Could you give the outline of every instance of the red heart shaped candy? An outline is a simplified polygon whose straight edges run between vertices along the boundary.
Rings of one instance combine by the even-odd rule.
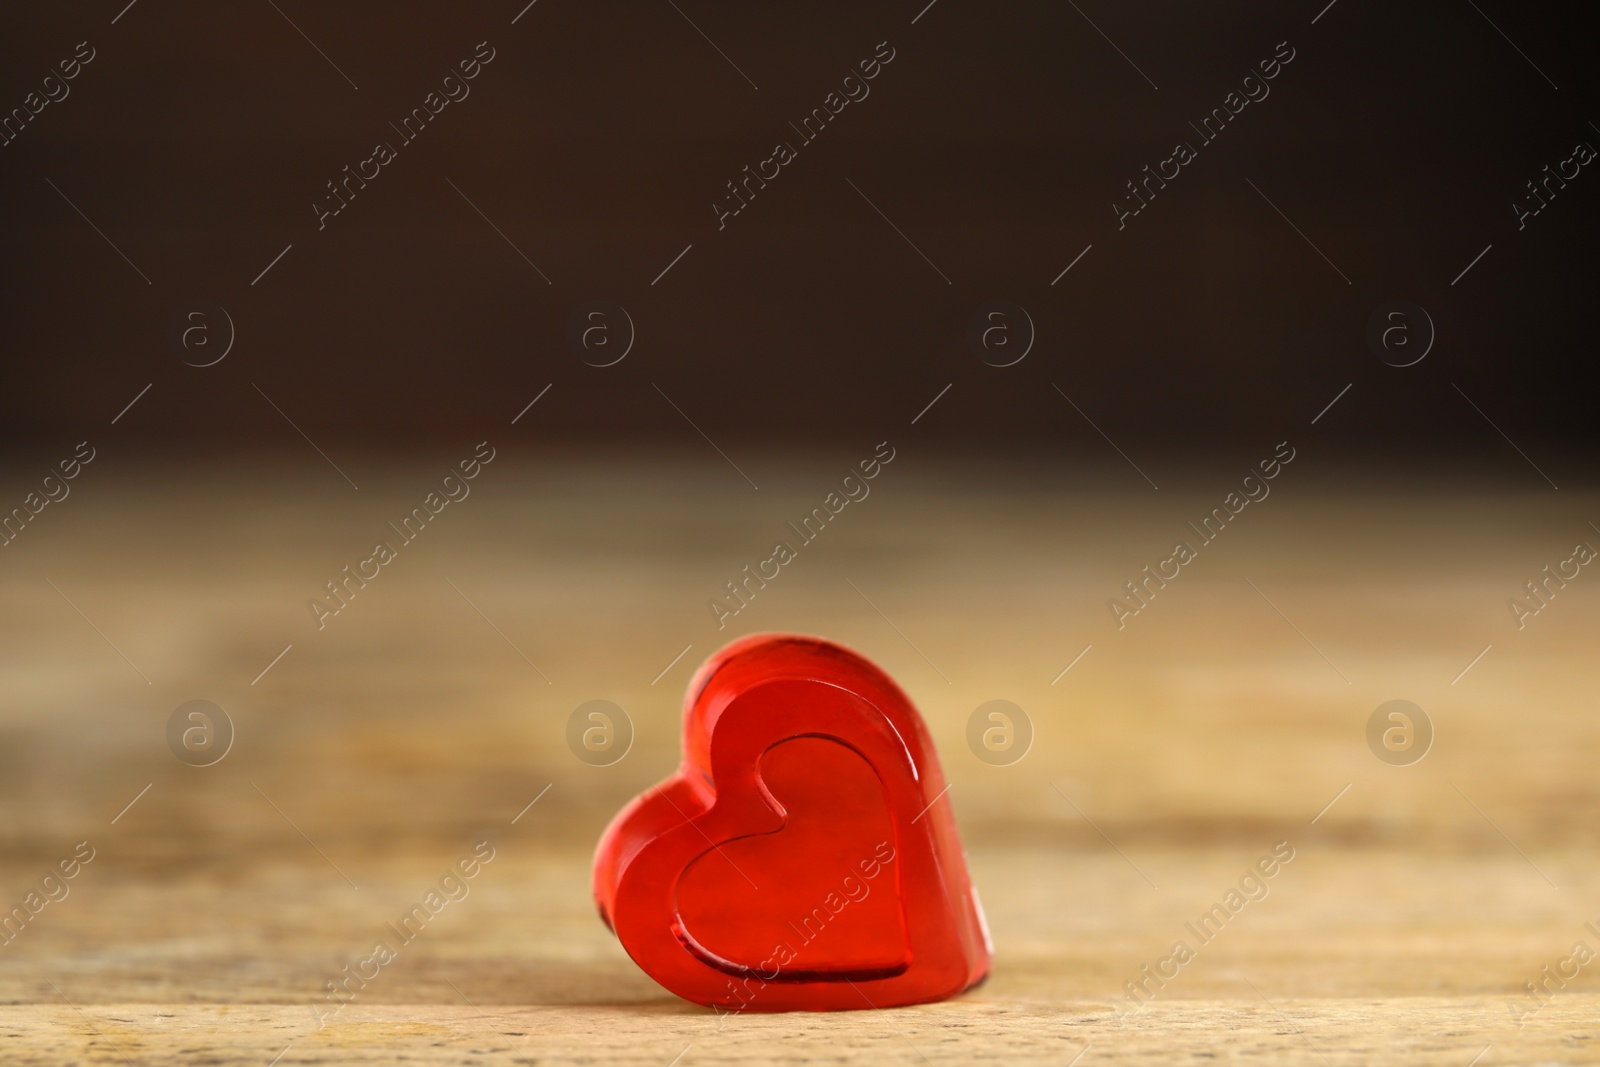
[[[948,998],[987,976],[993,953],[976,892],[971,884],[938,759],[923,721],[905,694],[879,669],[852,651],[818,638],[763,634],[735,641],[706,662],[691,681],[686,699],[683,758],[678,773],[625,806],[606,831],[596,851],[592,883],[601,914],[632,958],[661,985],[683,998],[724,1011],[833,1010],[901,1005]]]

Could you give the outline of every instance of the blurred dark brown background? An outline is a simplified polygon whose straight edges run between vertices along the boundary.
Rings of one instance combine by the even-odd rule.
[[[122,2],[9,8],[0,37],[0,103],[10,109],[85,38],[96,59],[0,155],[0,201],[6,235],[0,432],[17,442],[80,440],[152,380],[156,386],[116,433],[193,452],[300,445],[252,381],[319,443],[347,438],[397,448],[476,435],[555,382],[534,434],[581,443],[699,440],[650,384],[655,382],[720,443],[880,439],[952,380],[957,386],[919,433],[965,450],[1021,441],[1098,451],[1099,438],[1046,384],[1054,380],[1125,449],[1249,450],[1356,384],[1328,440],[1350,453],[1477,453],[1532,476],[1449,383],[1457,383],[1560,484],[1596,440],[1589,396],[1575,386],[1594,287],[1595,198],[1587,169],[1520,234],[1510,206],[1528,180],[1590,139],[1593,19],[1578,8],[1476,10],[1465,1],[1388,5],[1342,0],[1313,26],[1314,4],[977,5],[943,0],[911,26],[920,5],[583,4],[541,0],[511,26],[519,4],[138,4],[111,26]],[[1121,233],[1110,204],[1138,176],[1285,39],[1297,56],[1225,132]],[[711,202],[848,73],[886,39],[897,57],[817,140],[720,233]],[[311,206],[461,59],[486,39],[495,61],[321,233]],[[1015,368],[984,367],[965,347],[966,318],[996,296],[1027,307],[1039,330],[1035,352]],[[1379,364],[1363,340],[1367,315],[1392,298],[1425,305],[1439,330],[1430,358],[1404,371]],[[581,365],[564,339],[573,309],[598,297],[626,306],[639,335],[629,359],[607,370]],[[235,351],[215,368],[185,368],[167,335],[179,305],[194,298],[225,306],[238,327]],[[53,182],[150,278],[148,286],[47,182]],[[1247,183],[1254,182],[1335,264],[1322,259]],[[937,273],[847,183],[848,178],[937,265]],[[547,282],[448,184],[453,182],[548,278]],[[1455,288],[1449,283],[1490,242],[1495,246]],[[1057,286],[1049,283],[1089,243],[1094,248]],[[1486,21],[1486,13],[1538,64],[1538,71]],[[250,281],[289,243],[294,248],[253,287]],[[650,282],[689,243],[694,248],[654,287]]]

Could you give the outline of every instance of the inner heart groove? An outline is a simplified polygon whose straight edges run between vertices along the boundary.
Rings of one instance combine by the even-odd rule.
[[[731,975],[773,981],[860,981],[901,975],[910,964],[893,818],[883,785],[870,763],[854,749],[832,738],[805,735],[770,747],[745,781],[751,803],[760,803],[760,785],[784,810],[784,823],[777,831],[737,837],[709,848],[686,867],[677,885],[677,934],[688,950],[709,965]]]

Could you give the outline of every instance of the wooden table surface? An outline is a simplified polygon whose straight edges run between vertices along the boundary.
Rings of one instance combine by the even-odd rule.
[[[84,841],[95,857],[0,950],[0,1062],[128,1064],[1031,1063],[1195,1062],[1496,1064],[1600,1062],[1600,959],[1538,1001],[1523,986],[1570,963],[1577,941],[1600,951],[1600,748],[1595,647],[1600,601],[1587,567],[1518,630],[1506,601],[1581,541],[1600,546],[1596,494],[1529,484],[1510,466],[1449,482],[1344,482],[1332,461],[1304,457],[1120,631],[1105,602],[1234,486],[1231,474],[1169,472],[1157,493],[1127,469],[995,468],[909,448],[722,631],[705,604],[739,569],[768,555],[783,523],[818,504],[853,457],[739,456],[757,491],[709,451],[672,458],[549,456],[523,438],[319,631],[305,603],[417,503],[459,456],[341,458],[356,491],[311,453],[252,463],[103,456],[0,554],[0,898],[9,910]],[[635,967],[595,916],[587,881],[593,841],[618,807],[676,765],[682,691],[695,666],[731,636],[770,629],[819,633],[853,646],[889,669],[919,705],[936,740],[997,951],[991,980],[959,999],[905,1010],[717,1017],[664,992]],[[326,987],[481,839],[495,858],[350,1005],[319,1021]],[[1130,1013],[1125,984],[1142,976],[1279,841],[1295,856],[1149,1003]],[[580,763],[563,740],[568,713],[594,697],[626,708],[637,734],[628,756],[606,768]],[[990,767],[966,748],[967,716],[989,699],[1014,700],[1033,720],[1035,745],[1017,764]],[[1431,752],[1410,767],[1381,763],[1364,739],[1372,710],[1396,697],[1418,703],[1437,730]],[[214,700],[235,724],[233,748],[213,767],[187,766],[167,747],[168,716],[192,699]]]

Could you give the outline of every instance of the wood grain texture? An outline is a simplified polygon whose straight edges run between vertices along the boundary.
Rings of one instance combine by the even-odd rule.
[[[460,501],[319,631],[304,604],[437,481],[435,467],[354,457],[357,493],[318,461],[255,467],[105,465],[0,557],[0,901],[9,909],[82,840],[96,856],[0,953],[0,1062],[11,1063],[634,1063],[1072,1063],[1152,1062],[1497,1064],[1600,1062],[1600,961],[1583,968],[1540,1008],[1523,990],[1600,927],[1600,720],[1593,707],[1599,580],[1583,572],[1519,631],[1505,602],[1589,531],[1593,494],[1401,492],[1289,476],[1119,631],[1104,604],[1232,481],[1197,473],[1154,492],[1109,470],[1063,485],[1043,472],[994,477],[907,450],[721,632],[705,603],[832,487],[834,466],[742,456],[759,493],[713,456],[705,463],[550,462],[509,444]],[[663,993],[630,962],[597,919],[588,891],[589,850],[616,808],[676,764],[681,691],[694,666],[732,635],[774,628],[821,633],[861,649],[902,682],[931,724],[996,946],[993,978],[957,1001],[893,1011],[718,1017]],[[317,1025],[326,985],[482,839],[496,856],[347,1007]],[[218,702],[238,727],[234,748],[216,767],[190,768],[169,753],[163,731],[174,707],[196,697]],[[633,717],[634,749],[611,768],[580,764],[563,741],[567,714],[589,698],[613,699]],[[1418,702],[1438,729],[1434,750],[1412,767],[1381,764],[1363,739],[1371,710],[1397,696]],[[1035,747],[1015,766],[989,767],[966,750],[967,715],[995,697],[1016,701],[1034,720]],[[1295,856],[1207,943],[1187,929],[1282,840]],[[1195,955],[1137,1012],[1125,991],[1181,939]]]

